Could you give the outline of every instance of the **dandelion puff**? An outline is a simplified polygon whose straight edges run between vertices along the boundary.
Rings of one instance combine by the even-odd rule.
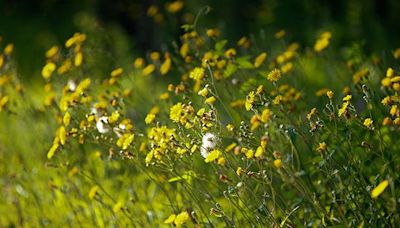
[[[108,132],[109,131],[109,127],[107,126],[108,122],[108,118],[107,116],[104,116],[100,117],[96,124],[96,127],[99,132],[99,133],[103,134]]]
[[[70,79],[70,81],[69,79],[67,83],[68,89],[72,92],[74,92],[76,90],[77,86],[74,80]]]
[[[212,133],[206,133],[204,136],[203,134],[201,150],[201,155],[205,158],[207,157],[210,151],[216,147],[217,139],[217,137]]]

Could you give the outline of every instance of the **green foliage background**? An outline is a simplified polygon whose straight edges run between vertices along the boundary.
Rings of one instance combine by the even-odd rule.
[[[223,36],[231,40],[237,40],[242,36],[249,34],[270,34],[285,29],[291,37],[304,44],[313,44],[315,37],[315,32],[322,28],[335,33],[335,43],[337,47],[354,42],[369,43],[362,48],[369,52],[377,52],[395,48],[400,38],[400,13],[400,3],[395,0],[359,0],[353,1],[339,0],[335,1],[291,0],[257,0],[247,1],[233,0],[211,1],[204,0],[200,1],[186,1],[184,11],[191,14],[196,14],[203,7],[209,5],[212,9],[208,15],[201,18],[200,24],[220,28],[223,32]],[[75,32],[94,28],[84,24],[84,17],[89,16],[95,18],[97,27],[111,35],[125,36],[127,46],[123,48],[132,53],[142,54],[149,50],[156,49],[175,40],[181,32],[180,25],[185,24],[181,16],[168,16],[164,24],[157,24],[150,18],[146,16],[146,10],[152,3],[162,7],[167,1],[131,1],[127,0],[111,1],[74,0],[68,1],[40,0],[31,1],[25,0],[20,1],[2,0],[0,4],[0,31],[6,41],[14,42],[16,47],[16,57],[22,77],[36,78],[31,72],[37,73],[43,60],[42,53],[54,44],[63,42]]]

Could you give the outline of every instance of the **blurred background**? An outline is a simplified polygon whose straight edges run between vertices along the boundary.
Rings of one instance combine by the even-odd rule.
[[[223,37],[229,40],[238,40],[242,35],[265,33],[275,33],[283,28],[289,37],[306,45],[310,45],[316,40],[316,31],[327,30],[333,33],[334,46],[351,45],[352,42],[362,43],[368,43],[368,49],[363,50],[368,53],[379,51],[392,50],[399,46],[400,34],[400,1],[396,0],[317,0],[242,0],[165,1],[135,0],[116,0],[112,1],[100,0],[71,0],[67,1],[49,0],[0,0],[0,34],[5,42],[11,42],[15,44],[15,53],[20,73],[23,77],[32,77],[39,72],[44,62],[44,52],[54,44],[63,44],[66,39],[78,31],[87,32],[94,29],[105,32],[109,37],[111,42],[116,39],[123,43],[122,48],[133,55],[142,55],[149,50],[160,50],[164,45],[176,40],[182,32],[181,25],[187,23],[192,23],[198,13],[206,6],[210,6],[210,11],[205,15],[200,16],[198,22],[206,27],[212,27],[221,29]]]

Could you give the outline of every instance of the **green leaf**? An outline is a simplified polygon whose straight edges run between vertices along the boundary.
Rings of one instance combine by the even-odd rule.
[[[185,32],[187,32],[194,27],[192,26],[194,25],[187,24],[185,24],[181,26],[182,30],[183,28]]]
[[[254,67],[253,63],[248,60],[251,57],[247,56],[242,56],[244,57],[237,58],[236,61],[238,64],[240,68],[245,69],[250,69],[254,68]]]
[[[217,52],[221,52],[224,47],[227,43],[227,40],[222,40],[218,42],[215,44],[215,49]]]
[[[192,171],[187,171],[181,176],[174,177],[169,179],[168,182],[174,182],[178,181],[185,180],[189,182],[191,181],[192,177],[196,177],[196,174]]]
[[[230,77],[233,74],[237,71],[237,66],[235,64],[229,63],[231,64],[228,64],[224,72],[223,76],[226,78]]]

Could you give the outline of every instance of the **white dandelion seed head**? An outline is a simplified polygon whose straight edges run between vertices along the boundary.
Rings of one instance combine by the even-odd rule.
[[[96,123],[96,127],[99,132],[99,133],[103,134],[108,132],[109,131],[108,122],[108,118],[107,116],[103,116],[101,117],[100,117],[98,121]]]
[[[200,149],[201,154],[204,158],[208,156],[209,152],[216,147],[217,141],[218,139],[215,134],[211,133],[206,133],[202,138],[202,145]]]
[[[67,83],[68,89],[72,92],[74,92],[75,91],[77,86],[74,80],[70,79],[70,81],[69,79]]]

